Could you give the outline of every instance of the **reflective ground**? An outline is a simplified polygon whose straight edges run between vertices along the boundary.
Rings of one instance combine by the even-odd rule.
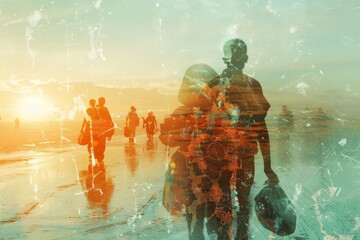
[[[86,147],[73,146],[0,154],[0,225],[1,239],[187,239],[187,226],[184,217],[171,217],[161,204],[163,185],[167,159],[173,151],[167,152],[165,146],[155,139],[153,143],[147,143],[145,136],[139,136],[136,144],[130,146],[125,138],[117,136],[107,146],[104,165],[93,168],[88,162]],[[272,130],[271,136],[273,167],[279,176],[281,185],[295,206],[298,218],[296,231],[292,236],[278,237],[264,229],[258,221],[253,209],[250,223],[251,239],[360,239],[359,192],[360,183],[359,176],[360,161],[359,136],[352,127],[335,123],[324,130],[315,129],[303,122],[287,132]],[[251,194],[252,198],[260,191],[265,180],[265,176],[262,171],[263,164],[260,155],[257,156],[255,183]],[[215,236],[205,236],[211,240]]]

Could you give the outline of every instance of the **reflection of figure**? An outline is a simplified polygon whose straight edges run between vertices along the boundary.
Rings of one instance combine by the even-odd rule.
[[[154,116],[152,111],[149,111],[148,114],[149,115],[145,118],[143,118],[143,127],[146,127],[147,138],[150,140],[152,140],[157,127],[157,122],[155,116]]]
[[[294,127],[294,117],[292,113],[292,111],[288,110],[287,106],[285,105],[282,106],[282,110],[280,113],[278,117],[278,127],[281,129],[285,130],[289,130]]]
[[[156,149],[155,148],[155,146],[156,140],[155,143],[153,139],[148,139],[146,142],[146,150],[149,151]]]
[[[331,126],[331,120],[320,106],[316,111],[311,112],[308,117],[308,118],[304,127],[303,133],[302,146],[304,150],[302,152],[305,157],[316,157],[321,158],[325,156],[325,151],[328,146],[330,142]]]
[[[127,165],[132,174],[134,174],[136,172],[139,165],[139,163],[136,157],[136,149],[134,145],[130,144],[129,145],[125,145],[124,148],[125,155],[127,158]]]
[[[270,184],[277,184],[279,180],[277,176],[271,168],[270,147],[269,135],[265,120],[270,105],[264,96],[259,82],[250,76],[243,74],[243,69],[248,59],[246,43],[239,39],[233,39],[226,42],[224,46],[224,60],[227,66],[219,78],[214,81],[211,85],[213,94],[217,104],[213,111],[216,117],[213,125],[215,134],[220,142],[217,149],[222,149],[223,154],[216,155],[224,162],[228,162],[228,165],[222,168],[220,174],[223,179],[219,184],[225,200],[220,203],[221,214],[218,214],[218,228],[222,228],[218,234],[218,238],[223,239],[230,239],[229,233],[231,222],[230,181],[233,169],[236,169],[236,187],[240,210],[237,214],[237,230],[236,239],[248,239],[249,204],[249,195],[255,172],[254,163],[254,156],[257,152],[257,143],[258,141],[263,158],[264,166],[264,171],[268,178]],[[232,166],[235,162],[236,166]]]
[[[129,128],[130,132],[129,143],[134,143],[135,139],[136,126],[137,128],[139,125],[139,118],[136,112],[136,108],[133,106],[131,106],[131,110],[128,114],[126,118],[126,124]]]
[[[81,178],[82,186],[84,190],[85,195],[87,198],[89,204],[89,208],[94,210],[98,209],[102,209],[102,216],[107,216],[109,209],[109,205],[112,195],[114,191],[114,185],[111,178],[106,177],[106,171],[103,161],[98,165],[92,166],[90,163],[88,166],[88,171],[81,171],[79,174]]]
[[[20,122],[19,118],[16,118],[15,121],[15,129],[19,129],[20,123]]]
[[[288,110],[286,105],[282,105],[282,110],[280,113],[278,117],[278,123],[279,139],[278,148],[280,160],[281,159],[285,161],[285,163],[288,163],[291,156],[290,155],[290,131],[293,129],[294,125],[294,117],[292,113],[292,111]]]

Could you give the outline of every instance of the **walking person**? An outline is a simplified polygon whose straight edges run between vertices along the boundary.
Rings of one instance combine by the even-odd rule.
[[[136,112],[136,108],[133,106],[131,106],[130,111],[127,116],[126,119],[126,125],[127,127],[128,125],[130,134],[129,139],[129,143],[135,143],[135,139],[136,127],[138,127],[140,122],[140,120]]]
[[[19,129],[20,125],[20,121],[19,118],[16,118],[15,121],[15,129]],[[0,119],[1,121],[1,117]]]
[[[154,115],[152,111],[150,111],[149,110],[148,115],[145,119],[143,116],[143,127],[147,128],[146,129],[147,137],[149,141],[152,141],[153,139],[153,135],[154,135],[157,128],[157,121],[155,116]]]
[[[194,240],[201,240],[205,239],[204,230],[206,220],[214,219],[216,208],[218,202],[216,198],[217,183],[217,179],[210,174],[210,171],[218,171],[208,164],[207,149],[210,141],[207,136],[207,120],[211,112],[212,101],[211,100],[207,83],[218,75],[210,66],[203,64],[196,64],[189,67],[184,75],[178,98],[183,105],[175,109],[169,118],[165,118],[164,123],[160,124],[160,139],[162,143],[170,147],[179,147],[170,159],[168,172],[167,171],[163,197],[163,204],[170,214],[175,215],[184,214],[188,224],[189,239]],[[213,224],[207,229],[209,233],[215,232],[216,226]]]
[[[81,133],[83,133],[84,137],[82,138],[86,139],[87,147],[87,149],[89,153],[89,160],[92,164],[92,167],[96,165],[95,147],[97,144],[95,136],[93,129],[93,124],[95,121],[100,119],[100,117],[98,111],[95,106],[96,106],[96,100],[94,99],[90,99],[89,102],[89,106],[86,110],[86,112],[81,128]]]
[[[220,157],[225,161],[231,161],[236,163],[236,186],[237,196],[240,208],[237,214],[237,229],[235,239],[249,239],[249,234],[248,229],[250,209],[249,195],[254,179],[255,170],[254,157],[258,150],[258,143],[262,154],[264,165],[264,171],[270,184],[276,185],[279,181],[277,176],[271,167],[270,146],[270,140],[265,118],[270,105],[264,96],[259,82],[253,78],[243,73],[243,69],[248,59],[246,43],[240,39],[231,39],[224,44],[224,61],[227,66],[219,77],[209,84],[212,89],[212,95],[216,104],[213,110],[215,117],[213,129],[218,132],[217,136],[221,143],[227,145],[226,152]],[[223,226],[223,231],[218,232],[218,239],[230,239],[229,230],[231,223],[221,217],[217,223]],[[219,187],[229,196],[229,182],[223,180]],[[228,202],[224,202],[225,210],[232,205]],[[225,176],[230,174],[229,169],[224,172]]]
[[[99,129],[99,133],[96,138],[97,144],[97,145],[94,150],[95,150],[95,154],[98,161],[103,162],[106,145],[106,138],[110,141],[114,133],[114,125],[112,121],[112,118],[107,107],[104,106],[106,101],[104,97],[100,97],[98,100],[98,104],[96,107],[97,113],[98,111],[100,121],[96,124],[92,125],[98,129]]]
[[[104,133],[104,134],[107,138],[110,141],[115,132],[115,126],[113,122],[112,118],[109,111],[107,107],[104,106],[106,101],[104,97],[100,97],[98,100],[98,103],[97,108],[100,118],[100,119],[104,120],[104,129],[106,130]]]

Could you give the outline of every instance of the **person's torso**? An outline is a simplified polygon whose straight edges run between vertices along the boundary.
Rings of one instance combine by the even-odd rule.
[[[90,117],[90,119],[94,121],[95,120],[96,120],[100,119],[100,115],[98,109],[95,108],[95,107],[91,107],[87,109],[87,113]]]
[[[99,117],[104,120],[111,120],[111,118],[109,112],[107,108],[103,106],[100,106],[98,109]]]

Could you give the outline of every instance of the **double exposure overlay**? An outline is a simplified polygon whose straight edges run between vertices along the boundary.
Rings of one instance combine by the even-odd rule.
[[[360,159],[360,113],[356,110],[360,97],[359,69],[360,55],[360,33],[357,26],[360,19],[360,2],[353,0],[302,0],[280,1],[238,0],[223,1],[209,0],[96,0],[92,1],[34,0],[1,0],[0,8],[0,239],[189,239],[193,240],[260,239],[308,239],[345,240],[360,239],[359,177]]]

